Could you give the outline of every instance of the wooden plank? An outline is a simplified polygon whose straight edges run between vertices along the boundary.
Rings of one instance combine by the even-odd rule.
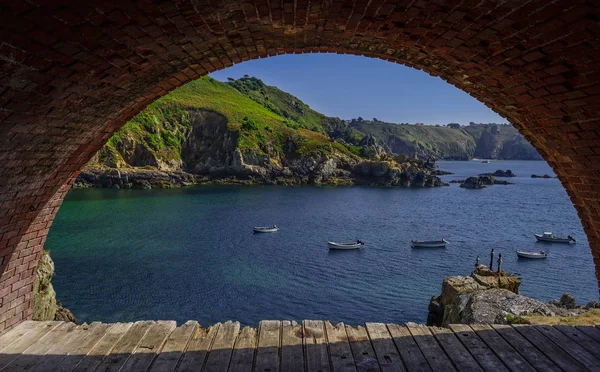
[[[575,327],[563,325],[557,325],[553,327],[553,328],[558,330],[570,339],[571,339],[597,358],[600,358],[600,343],[580,330]]]
[[[365,325],[379,363],[380,367],[383,372],[392,371],[406,371],[401,357],[385,324],[381,323],[375,323],[367,322]]]
[[[326,372],[330,371],[329,359],[323,321],[311,320],[303,320],[304,346],[306,352],[307,368],[307,372]]]
[[[454,324],[449,326],[455,334],[471,354],[486,371],[508,371],[505,365],[498,358],[476,334],[468,325],[460,324]]]
[[[71,343],[68,345],[72,348],[67,351],[67,356],[60,361],[58,365],[53,371],[62,372],[70,372],[75,368],[106,334],[107,329],[112,326],[108,324],[100,324],[96,327],[90,328],[88,336],[80,343]]]
[[[600,371],[600,360],[589,352],[579,344],[568,337],[560,331],[551,326],[543,325],[536,325],[534,327],[551,340],[563,350],[569,354],[581,364],[591,370],[596,370]]]
[[[102,328],[106,328],[108,326],[97,322],[90,325],[85,324],[75,327],[62,342],[54,345],[49,351],[45,357],[29,370],[39,372],[52,370],[64,361],[66,357],[73,358],[73,356],[69,356],[69,353],[76,348],[86,344],[87,339],[92,336],[95,330],[100,329],[101,331],[95,331],[102,334],[105,332]],[[82,355],[79,360],[83,359]]]
[[[201,328],[197,328],[195,333],[192,335],[185,352],[177,368],[177,371],[187,372],[196,371],[201,371],[205,364],[210,349],[221,325],[219,322],[206,330]]]
[[[3,371],[24,371],[31,368],[44,359],[44,357],[50,350],[55,345],[62,342],[65,337],[76,327],[76,324],[69,322],[67,323],[63,323],[59,325],[51,331],[42,336],[39,340],[27,349],[7,366]]]
[[[155,357],[161,350],[166,340],[176,327],[176,321],[157,321],[152,325],[134,351],[133,355],[129,358],[120,370],[120,372],[136,371],[146,371],[150,366]]]
[[[157,357],[152,365],[150,370],[154,372],[170,372],[174,371],[186,348],[191,338],[196,332],[199,327],[198,321],[189,321],[177,328],[170,334],[163,347],[160,354]]]
[[[240,323],[228,321],[220,326],[218,332],[215,337],[212,347],[209,353],[205,368],[205,372],[227,371],[232,353],[234,344],[240,330]]]
[[[257,372],[274,372],[279,370],[279,355],[281,324],[280,321],[265,320],[260,322],[258,336],[258,346],[256,356],[256,361],[254,370]]]
[[[74,370],[75,372],[82,371],[92,371],[101,364],[118,342],[126,333],[132,327],[133,323],[115,323],[108,327],[105,334],[100,340],[81,361]]]
[[[405,364],[407,371],[411,372],[415,371],[424,372],[432,371],[428,363],[408,329],[397,324],[387,324],[388,330]]]
[[[437,371],[455,371],[451,361],[438,343],[433,335],[421,326],[413,323],[407,323],[406,327],[414,339],[420,350],[424,356],[432,370]]]
[[[129,357],[130,357],[154,322],[150,321],[137,321],[127,331],[120,340],[117,341],[109,354],[96,369],[98,371],[117,371],[125,364]]]
[[[549,359],[563,370],[572,371],[582,371],[587,370],[568,354],[532,326],[526,326],[512,325],[513,329],[517,331],[522,336],[538,349]],[[523,357],[526,350],[517,349]],[[530,362],[534,368],[539,369],[537,365]],[[494,326],[493,326],[496,330],[500,330]],[[505,339],[510,342],[506,337]]]
[[[18,339],[25,335],[26,333],[39,326],[41,322],[35,321],[23,321],[14,327],[0,335],[0,352],[9,346]]]
[[[325,322],[326,337],[328,342],[331,366],[333,372],[356,372],[356,368],[345,327],[344,323],[340,323],[334,326],[329,322]]]
[[[562,370],[524,337],[512,327],[509,325],[492,325],[489,326],[492,328],[529,363],[532,367],[538,371],[551,371],[556,372]]]
[[[43,336],[62,324],[62,322],[54,321],[44,321],[37,324],[30,330],[20,337],[14,340],[11,344],[4,348],[0,354],[0,369],[4,368],[19,356],[23,352],[39,340]]]
[[[576,328],[584,333],[598,342],[600,342],[600,331],[598,328],[591,326],[578,326],[574,327]]]
[[[281,371],[298,372],[304,372],[303,332],[303,328],[294,321],[282,321],[281,354]]]
[[[228,371],[231,372],[251,372],[253,367],[255,353],[257,342],[257,329],[249,327],[243,327],[235,343]]]
[[[485,324],[472,324],[470,326],[490,349],[494,351],[495,353],[511,371],[528,371],[532,372],[536,370],[503,338],[490,326]]]
[[[431,332],[459,371],[483,371],[483,370],[469,352],[450,329],[446,328],[420,326],[423,330],[423,332]]]
[[[360,326],[356,327],[356,328],[346,325],[346,330],[349,342],[351,348],[358,372],[373,372],[380,371],[380,369],[375,352],[372,347],[367,331],[364,327]]]

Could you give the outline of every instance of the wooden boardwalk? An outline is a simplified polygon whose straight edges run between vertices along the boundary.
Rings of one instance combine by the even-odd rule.
[[[263,321],[258,328],[242,327],[236,322],[219,323],[205,330],[192,320],[176,328],[175,321],[145,321],[109,324],[96,323],[80,326],[63,322],[41,322],[27,321],[0,335],[0,371],[249,371],[265,372],[288,371],[296,372],[431,371],[600,371],[600,329],[593,327],[476,325],[453,325],[449,329],[414,325],[401,326],[396,324],[366,323],[365,327],[352,327],[339,324],[335,326],[328,322],[307,320],[300,324],[288,321]]]

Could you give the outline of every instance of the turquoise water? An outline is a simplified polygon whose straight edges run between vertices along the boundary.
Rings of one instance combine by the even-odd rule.
[[[565,291],[574,294],[580,303],[599,298],[589,246],[575,211],[558,179],[530,179],[532,173],[552,173],[546,162],[495,161],[490,164],[475,162],[440,162],[440,168],[457,173],[441,177],[447,181],[498,169],[512,169],[519,177],[511,179],[517,185],[507,186],[498,185],[481,190],[460,189],[456,183],[444,188],[420,189],[401,189],[350,187],[261,187],[211,186],[169,190],[114,190],[92,189],[70,191],[55,220],[46,244],[56,264],[55,288],[59,299],[82,321],[130,321],[144,319],[198,320],[204,325],[231,319],[255,326],[261,319],[328,319],[354,324],[370,321],[399,322],[425,322],[430,296],[439,294],[442,280],[447,275],[465,275],[469,273],[477,255],[487,264],[491,247],[504,256],[503,269],[520,274],[523,281],[521,293],[542,300],[556,299]],[[577,245],[550,245],[535,242],[533,233],[545,231],[574,235]],[[452,242],[446,250],[415,250],[410,248],[410,239],[441,239]],[[360,251],[328,252],[326,241],[350,241],[359,238],[367,243]],[[517,260],[515,249],[538,250],[549,249],[549,259],[536,261]],[[276,224],[282,229],[276,234],[252,234],[252,226]]]

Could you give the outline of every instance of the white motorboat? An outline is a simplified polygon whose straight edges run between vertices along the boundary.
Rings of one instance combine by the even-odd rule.
[[[546,242],[565,243],[569,243],[571,242],[575,243],[576,241],[573,237],[569,235],[567,236],[556,236],[554,235],[550,232],[545,232],[542,234],[534,234],[538,242],[539,241]]]
[[[448,243],[449,242],[444,239],[437,241],[411,241],[411,247],[414,248],[445,248]]]
[[[344,243],[328,242],[328,245],[329,249],[334,250],[346,250],[359,249],[363,244],[364,246],[364,242],[357,240],[356,242],[348,243]]]
[[[543,251],[537,252],[520,251],[516,251],[517,255],[519,258],[536,259],[542,259],[547,258],[547,253]]]
[[[488,160],[484,160],[480,162],[483,163],[489,164],[491,162]]]
[[[256,233],[273,233],[278,231],[280,229],[275,225],[267,227],[254,227],[253,230]]]

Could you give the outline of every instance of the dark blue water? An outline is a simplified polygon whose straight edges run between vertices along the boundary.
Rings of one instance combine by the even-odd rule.
[[[486,164],[475,162],[440,162],[440,167],[457,174],[443,177],[446,181],[500,168],[513,170],[519,177],[511,179],[517,185],[507,186],[496,185],[482,190],[460,189],[456,183],[444,188],[422,189],[400,189],[349,187],[254,187],[208,186],[169,190],[71,190],[57,215],[46,244],[56,264],[55,288],[59,298],[82,321],[129,321],[143,319],[198,320],[204,325],[231,319],[254,325],[263,319],[328,319],[354,324],[370,321],[399,322],[425,322],[429,297],[439,294],[444,276],[469,274],[477,254],[487,263],[491,247],[504,256],[504,269],[522,276],[521,293],[542,300],[556,299],[565,291],[574,294],[580,303],[599,298],[589,246],[576,213],[558,179],[530,179],[532,173],[552,173],[545,162],[497,162]],[[535,242],[533,233],[545,231],[574,235],[577,245],[550,245]],[[329,252],[326,245],[327,240],[346,241],[359,238],[367,243],[361,251]],[[410,239],[436,239],[445,238],[452,243],[444,250],[414,250],[410,248]],[[536,261],[517,260],[515,249],[538,250],[549,249],[549,259]],[[277,224],[282,228],[277,234],[252,235],[251,226]]]

